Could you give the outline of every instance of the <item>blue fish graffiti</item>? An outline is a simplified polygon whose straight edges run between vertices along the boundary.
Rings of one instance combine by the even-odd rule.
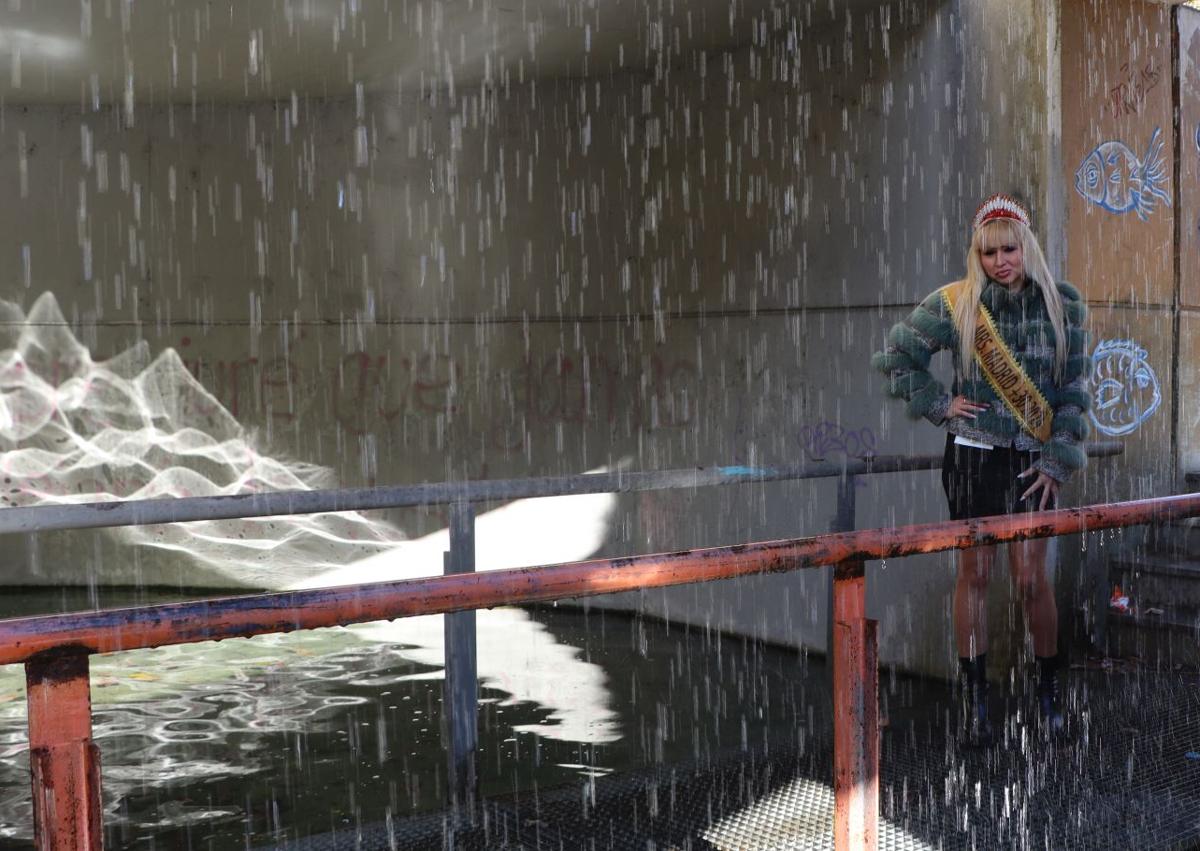
[[[1171,198],[1166,190],[1167,172],[1161,128],[1155,127],[1144,159],[1139,160],[1135,152],[1121,141],[1104,141],[1085,157],[1075,174],[1075,190],[1089,202],[1107,211],[1118,214],[1133,212],[1144,222],[1153,211],[1159,198],[1171,207]]]
[[[1099,431],[1107,435],[1118,436],[1133,432],[1158,409],[1162,401],[1161,390],[1158,378],[1149,363],[1146,351],[1131,340],[1107,339],[1098,343],[1091,357],[1092,366],[1091,383],[1095,401],[1089,416]]]

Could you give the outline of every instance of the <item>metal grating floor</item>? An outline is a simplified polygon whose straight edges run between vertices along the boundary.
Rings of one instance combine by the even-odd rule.
[[[950,734],[950,701],[884,729],[881,757],[881,849],[1200,849],[1200,760],[1186,756],[1200,752],[1200,678],[1196,674],[1073,672],[1069,694],[1076,721],[1070,735],[1059,746],[1042,742],[1038,729],[1024,721],[1025,703],[1019,696],[1005,701],[1003,743],[984,753],[959,748]],[[593,849],[743,851],[832,848],[831,756],[828,736],[810,748],[744,752],[703,764],[683,764],[607,777],[585,784],[484,803],[474,827],[452,830],[446,813],[278,844],[273,847],[309,851],[332,849]]]

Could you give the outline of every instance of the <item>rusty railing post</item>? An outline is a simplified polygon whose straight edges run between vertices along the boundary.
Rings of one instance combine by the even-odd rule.
[[[476,612],[472,610],[444,615],[445,648],[444,718],[448,764],[448,803],[457,811],[472,813],[476,797],[476,754],[478,742],[477,712],[478,708]],[[475,541],[474,508],[469,502],[453,502],[450,507],[450,551],[444,555],[444,574],[474,573],[475,569]]]
[[[35,845],[38,851],[99,851],[102,847],[101,785],[99,752],[92,739],[89,669],[88,654],[82,649],[69,647],[35,656],[26,662],[29,744],[33,800]]]
[[[830,569],[828,639],[832,661],[834,712],[834,785],[835,803],[834,836],[836,851],[875,851],[878,837],[878,768],[879,762],[878,707],[877,622],[865,617],[865,567],[862,561],[838,563]],[[831,524],[831,532],[852,531],[856,524],[856,477],[852,474],[842,475],[838,485],[837,513]]]
[[[879,783],[878,675],[876,634],[877,622],[865,618],[865,572],[863,562],[847,562],[835,566],[834,587],[835,633],[833,651],[834,687],[834,777],[835,811],[834,838],[836,851],[873,851],[877,848]]]

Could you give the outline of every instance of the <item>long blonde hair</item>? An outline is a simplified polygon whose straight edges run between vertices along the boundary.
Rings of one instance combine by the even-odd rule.
[[[1040,289],[1055,336],[1054,379],[1060,381],[1065,369],[1068,352],[1068,344],[1062,298],[1050,272],[1040,245],[1031,230],[1021,222],[1007,218],[998,218],[987,222],[975,231],[967,254],[965,286],[956,303],[953,318],[960,342],[959,365],[964,375],[972,361],[976,318],[981,295],[987,281],[980,258],[980,253],[1007,244],[1018,244],[1022,246],[1026,276]]]

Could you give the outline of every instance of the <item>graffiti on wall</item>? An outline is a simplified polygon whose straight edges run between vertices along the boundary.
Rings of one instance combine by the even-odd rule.
[[[1148,94],[1162,81],[1162,71],[1155,67],[1155,57],[1150,57],[1144,65],[1136,66],[1131,60],[1120,65],[1118,82],[1109,89],[1106,106],[1113,118],[1140,114],[1146,103]]]
[[[1114,214],[1123,215],[1133,211],[1143,222],[1153,213],[1158,199],[1171,206],[1171,198],[1165,187],[1168,179],[1161,128],[1155,127],[1144,158],[1140,159],[1130,147],[1121,141],[1112,140],[1103,142],[1086,155],[1075,174],[1075,189],[1087,202]]]
[[[1091,380],[1094,400],[1090,416],[1097,430],[1107,435],[1118,436],[1132,433],[1158,409],[1162,402],[1161,387],[1157,376],[1149,363],[1146,351],[1132,340],[1122,339],[1105,339],[1098,343],[1091,356],[1092,368]]]
[[[328,423],[346,437],[412,440],[468,438],[482,450],[508,452],[528,449],[540,435],[595,435],[597,429],[611,437],[688,432],[688,438],[722,443],[722,458],[759,464],[764,457],[816,460],[874,455],[878,439],[869,426],[843,425],[811,413],[803,376],[737,355],[707,377],[694,358],[660,349],[637,358],[609,352],[579,353],[552,352],[485,359],[383,345],[314,356],[311,340],[274,356],[216,350],[185,337],[177,343],[184,368],[212,394],[192,401],[194,416],[205,416],[205,405],[222,407],[242,422],[264,424],[268,430],[302,428],[307,423]]]
[[[876,437],[874,432],[868,425],[857,428],[846,428],[835,422],[823,421],[802,426],[797,437],[808,460],[818,461],[839,455],[859,459],[876,455]]]
[[[698,367],[688,358],[654,354],[635,364],[604,355],[526,357],[494,368],[486,379],[465,375],[463,361],[448,354],[356,350],[321,363],[290,354],[276,357],[213,357],[193,351],[190,338],[179,342],[184,367],[213,394],[212,405],[219,405],[241,420],[263,417],[279,426],[294,424],[311,411],[320,417],[331,416],[338,427],[353,436],[402,430],[418,421],[442,422],[460,412],[464,383],[490,388],[486,398],[488,441],[490,448],[511,450],[524,447],[530,427],[550,425],[604,425],[642,433],[694,425],[699,412],[700,378]]]

